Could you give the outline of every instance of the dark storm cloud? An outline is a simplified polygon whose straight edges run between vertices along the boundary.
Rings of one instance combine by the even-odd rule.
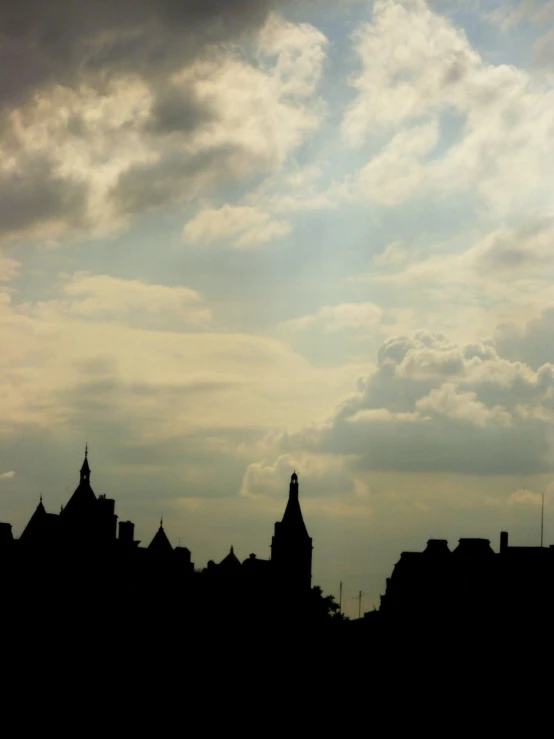
[[[193,189],[199,185],[194,175],[213,172],[213,166],[217,161],[221,165],[216,171],[218,183],[225,180],[225,170],[232,160],[234,154],[240,154],[233,147],[225,145],[206,151],[191,153],[181,149],[174,149],[161,156],[157,161],[145,164],[135,164],[122,173],[110,194],[111,199],[121,213],[128,214],[139,213],[195,193]]]
[[[24,165],[15,171],[0,172],[0,235],[30,227],[47,219],[66,218],[70,216],[72,222],[77,225],[81,222],[85,215],[87,189],[85,185],[72,179],[57,177],[52,171],[51,163],[43,157],[20,163]]]
[[[244,141],[221,125],[229,109],[199,92],[202,83],[220,85],[215,97],[225,89],[217,73],[231,63],[256,75],[256,62],[238,61],[236,43],[248,41],[263,25],[273,8],[286,4],[289,0],[158,0],[57,0],[16,3],[0,0],[0,152],[4,162],[12,162],[17,176],[0,172],[1,192],[10,192],[0,210],[0,236],[8,238],[31,232],[34,237],[71,235],[78,237],[89,231],[103,233],[122,227],[133,215],[198,196],[219,185],[269,171],[281,162],[283,153],[276,136],[268,134],[262,145],[255,137]],[[264,106],[250,107],[244,114],[263,116]],[[265,127],[258,121],[261,139]]]
[[[199,100],[192,85],[189,85],[185,91],[182,86],[178,88],[169,86],[158,93],[151,111],[151,117],[147,124],[146,129],[158,134],[168,134],[180,132],[188,132],[211,120],[216,113]]]
[[[0,99],[19,103],[24,97],[46,83],[54,81],[69,85],[84,77],[94,77],[99,84],[111,72],[133,72],[149,77],[155,77],[191,60],[208,45],[224,43],[239,38],[242,34],[258,27],[263,23],[276,0],[171,0],[108,0],[28,0],[24,2],[0,1]]]

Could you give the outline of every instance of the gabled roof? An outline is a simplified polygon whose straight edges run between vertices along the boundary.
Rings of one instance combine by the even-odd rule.
[[[157,555],[173,554],[173,550],[161,523],[157,532],[148,547],[148,551]]]

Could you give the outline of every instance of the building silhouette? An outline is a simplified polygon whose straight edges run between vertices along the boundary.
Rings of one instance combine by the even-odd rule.
[[[255,615],[258,620],[301,611],[311,589],[312,540],[307,533],[300,506],[297,474],[292,475],[288,500],[282,521],[275,524],[270,560],[260,559],[254,553],[241,562],[231,545],[229,554],[219,562],[210,561],[205,569],[196,570],[188,547],[172,546],[164,530],[163,520],[147,547],[136,540],[134,523],[127,520],[118,521],[114,499],[95,494],[91,485],[91,471],[86,447],[77,487],[59,514],[47,512],[41,499],[19,538],[13,538],[11,524],[0,522],[0,590],[7,599],[22,610],[38,603],[43,611],[52,608],[58,612],[67,605],[100,615],[115,612],[143,618],[167,618],[169,611],[178,612],[180,619],[197,624],[224,619],[243,623]]]
[[[314,623],[316,611],[321,612],[321,599],[316,605],[312,583],[312,541],[302,516],[297,473],[291,475],[288,499],[282,520],[275,523],[269,559],[258,558],[254,552],[241,561],[233,546],[221,561],[210,560],[204,569],[195,568],[189,548],[171,545],[161,521],[150,542],[144,546],[135,537],[135,525],[129,520],[118,521],[114,499],[94,494],[87,448],[76,489],[58,514],[47,512],[41,498],[19,538],[14,538],[10,523],[0,523],[0,594],[5,605],[0,615],[10,613],[15,624],[39,611],[42,619],[69,613],[78,614],[77,623],[83,623],[90,617],[100,623],[119,618],[120,629],[168,628],[171,623],[175,633],[186,624],[197,629],[220,630],[224,624],[236,633],[264,624]],[[412,628],[436,630],[457,626],[487,628],[500,624],[515,626],[554,614],[554,547],[510,547],[507,532],[501,532],[499,552],[494,552],[488,539],[462,538],[452,550],[445,539],[430,539],[422,552],[403,552],[386,583],[379,610],[368,613],[362,621],[376,634],[382,625],[391,625],[401,634]]]
[[[451,550],[446,539],[431,539],[423,552],[403,552],[386,583],[386,591],[381,597],[379,615],[382,621],[402,625],[409,624],[437,628],[449,624],[462,623],[466,626],[509,625],[521,625],[552,614],[554,610],[554,547],[525,547],[509,546],[508,532],[501,532],[499,552],[494,552],[488,539],[476,538],[461,538],[455,548]]]
[[[275,528],[271,546],[271,558],[275,571],[276,576],[285,583],[293,583],[298,588],[307,590],[311,587],[312,557],[312,540],[309,535],[303,519],[299,501],[299,487],[297,473],[293,472],[290,484],[288,501],[282,521],[275,523]]]

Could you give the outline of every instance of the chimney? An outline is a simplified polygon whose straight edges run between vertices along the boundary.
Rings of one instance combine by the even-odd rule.
[[[507,552],[508,546],[508,532],[501,532],[500,537],[500,553],[503,554]]]
[[[130,521],[119,521],[119,541],[127,545],[132,545],[134,540],[134,524]]]

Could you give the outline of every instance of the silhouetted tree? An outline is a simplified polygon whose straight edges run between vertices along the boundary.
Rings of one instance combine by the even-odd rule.
[[[340,612],[339,605],[335,600],[334,595],[324,595],[321,587],[315,586],[311,588],[310,597],[310,603],[312,615],[315,621],[321,623],[340,623],[349,619]]]

